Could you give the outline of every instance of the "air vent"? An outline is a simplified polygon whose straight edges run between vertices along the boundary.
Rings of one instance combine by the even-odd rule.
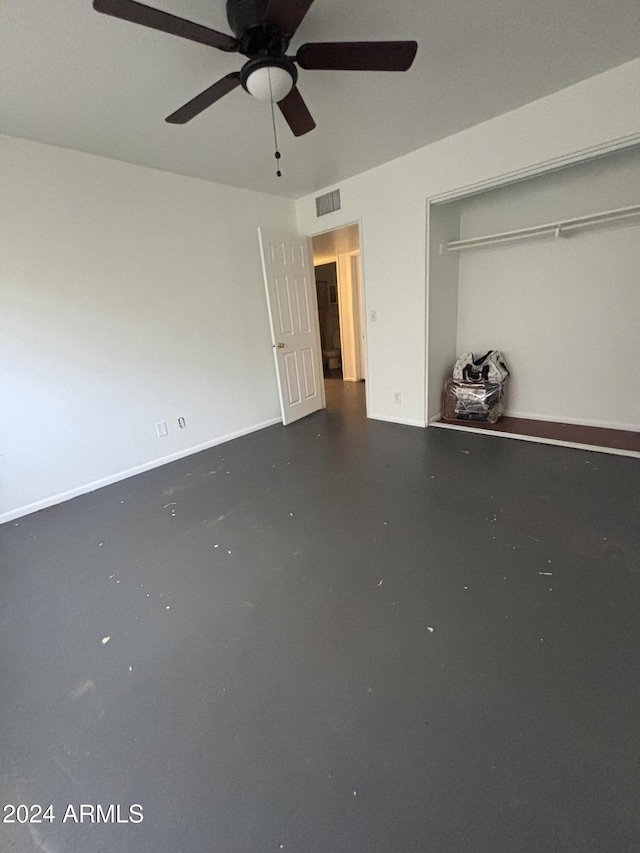
[[[317,218],[318,217],[334,212],[341,209],[340,190],[338,189],[315,198]]]

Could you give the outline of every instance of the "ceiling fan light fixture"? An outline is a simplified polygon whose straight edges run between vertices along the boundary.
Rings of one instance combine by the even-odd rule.
[[[295,82],[293,77],[287,68],[277,65],[268,64],[258,67],[249,73],[246,79],[245,88],[252,96],[261,101],[270,101],[276,104],[289,94]]]

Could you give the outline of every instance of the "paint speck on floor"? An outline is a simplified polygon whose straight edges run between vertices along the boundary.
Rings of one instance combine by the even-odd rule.
[[[462,454],[469,455],[470,453],[470,451],[468,450],[462,450],[460,451]]]
[[[165,609],[169,610],[171,607],[170,605],[167,605]]]
[[[538,572],[539,575],[544,576],[553,576],[553,572]]]
[[[75,701],[88,693],[95,693],[95,685],[92,679],[87,679],[84,683],[72,690],[70,694],[70,698]]]
[[[383,586],[383,582],[384,582],[382,578],[377,585],[378,587],[382,587]]]
[[[98,547],[103,547],[104,543],[103,542],[99,542],[98,545]]]
[[[427,631],[431,633],[435,632],[434,631],[434,628],[430,626],[427,626]]]
[[[101,642],[104,645],[110,641],[110,636],[105,636],[107,637],[103,637]]]
[[[133,668],[134,667],[130,666],[128,668],[130,673],[131,671],[132,673]]]

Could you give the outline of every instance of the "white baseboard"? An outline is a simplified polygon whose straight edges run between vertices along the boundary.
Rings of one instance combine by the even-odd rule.
[[[368,418],[372,419],[409,426],[425,428],[425,423],[422,421],[411,419],[396,417],[392,418],[384,415],[368,412]]]
[[[5,523],[85,494],[183,458],[282,422],[281,416],[242,429],[237,431],[151,461],[135,467],[83,485],[67,491],[53,495],[25,506],[0,514],[0,525]]]
[[[640,425],[626,422],[619,422],[582,418],[534,414],[525,412],[509,411],[505,412],[505,416],[530,420],[546,421],[557,423],[563,423],[580,426],[586,426],[609,429],[636,432],[640,431]]]

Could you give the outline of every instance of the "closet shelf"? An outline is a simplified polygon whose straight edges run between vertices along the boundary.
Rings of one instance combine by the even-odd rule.
[[[462,251],[497,244],[513,242],[544,236],[551,236],[555,238],[560,238],[570,233],[585,228],[636,219],[640,225],[640,205],[634,205],[579,217],[500,233],[458,240],[440,244],[440,254]]]

